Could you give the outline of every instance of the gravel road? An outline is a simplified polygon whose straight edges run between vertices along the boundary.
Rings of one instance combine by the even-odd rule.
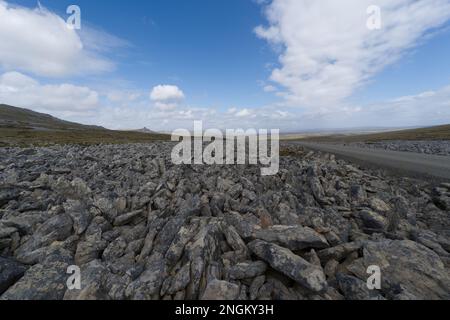
[[[313,143],[299,142],[300,145],[315,150],[327,152],[352,160],[395,170],[396,171],[412,173],[416,175],[426,175],[448,180],[450,177],[450,162],[448,158],[443,156],[406,152],[364,148],[344,146],[340,145],[323,144]]]

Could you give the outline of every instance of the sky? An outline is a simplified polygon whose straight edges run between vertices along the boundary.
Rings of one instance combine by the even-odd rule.
[[[115,129],[135,129],[145,127],[153,130],[169,132],[179,128],[192,128],[194,120],[204,120],[204,128],[261,128],[295,132],[318,129],[425,126],[450,123],[450,0],[238,0],[216,1],[207,0],[97,1],[80,0],[0,1],[0,102],[51,114],[63,119]],[[73,11],[66,13],[70,4],[80,7],[80,30],[67,22]]]

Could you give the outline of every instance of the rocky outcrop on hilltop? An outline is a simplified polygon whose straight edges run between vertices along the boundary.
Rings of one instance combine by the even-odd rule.
[[[170,160],[171,143],[159,143],[148,145],[92,146],[62,146],[22,149],[16,148],[2,149],[0,153],[0,299],[243,299],[450,299],[450,184],[430,185],[426,182],[389,176],[381,171],[364,170],[330,155],[307,151],[288,144],[283,147],[279,174],[272,176],[261,176],[259,166],[209,166],[173,165]],[[81,271],[81,290],[67,288],[68,266],[78,266]],[[369,266],[378,266],[381,271],[381,289],[370,290],[367,285]]]

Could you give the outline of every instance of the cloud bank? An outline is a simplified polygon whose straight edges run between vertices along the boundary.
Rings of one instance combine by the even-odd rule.
[[[58,114],[77,114],[84,113],[95,110],[98,106],[99,102],[99,96],[97,92],[86,87],[63,83],[64,84],[51,85],[49,84],[43,85],[34,79],[18,72],[8,72],[0,75],[0,102],[15,106],[28,108],[40,111],[55,112]]]
[[[37,76],[54,77],[60,77],[110,71],[114,68],[114,63],[100,54],[100,51],[104,50],[111,46],[116,47],[124,44],[117,38],[83,26],[82,32],[85,39],[84,43],[76,31],[68,28],[65,21],[57,15],[42,7],[31,9],[12,5],[0,0],[0,67],[7,71],[13,71],[30,72]]]
[[[383,69],[399,60],[408,50],[419,44],[430,32],[443,25],[450,17],[450,2],[446,0],[379,0],[374,2],[370,0],[342,0],[336,1],[300,0],[274,0],[264,8],[269,26],[259,26],[254,30],[258,36],[281,50],[279,61],[280,66],[272,70],[270,80],[285,88],[277,94],[284,98],[284,105],[308,108],[335,105],[343,101]],[[367,26],[368,15],[367,8],[374,3],[381,8],[381,30],[370,30]]]

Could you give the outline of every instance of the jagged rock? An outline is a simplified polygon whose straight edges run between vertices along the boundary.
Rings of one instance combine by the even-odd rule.
[[[169,289],[167,290],[167,294],[174,294],[179,291],[184,290],[189,283],[191,278],[190,277],[190,262],[187,262],[177,273],[172,279],[171,277],[171,283]]]
[[[388,225],[388,222],[386,218],[385,218],[381,215],[375,212],[368,210],[363,210],[358,213],[358,216],[362,221],[364,227],[370,230],[373,230],[382,231],[386,229]]]
[[[125,294],[127,298],[137,300],[148,300],[153,298],[158,295],[163,281],[167,276],[167,267],[164,260],[162,255],[160,253],[156,253],[150,257],[147,262],[145,271],[134,281],[127,286]]]
[[[237,299],[240,293],[240,289],[238,285],[228,282],[215,279],[208,284],[204,293],[201,300],[233,300]]]
[[[80,266],[91,261],[98,259],[105,248],[107,247],[108,243],[102,239],[89,239],[88,241],[80,242],[78,244],[75,255],[75,261],[78,266]]]
[[[353,201],[358,202],[363,202],[367,197],[366,191],[365,190],[363,186],[359,185],[352,185],[350,188],[350,196]]]
[[[340,289],[344,295],[347,300],[380,300],[381,296],[377,292],[373,290],[369,290],[366,283],[361,280],[357,278],[352,276],[338,273],[336,277]]]
[[[327,248],[329,245],[325,237],[321,235],[312,229],[307,227],[295,226],[273,226],[266,229],[260,230],[256,230],[253,234],[253,238],[275,243],[281,246],[289,249],[293,251],[300,250],[307,248],[322,249]]]
[[[92,218],[90,213],[82,202],[78,200],[69,200],[64,203],[64,209],[67,214],[72,218],[73,222],[73,227],[77,235],[81,234],[86,230],[90,223]]]
[[[174,165],[171,161],[172,143],[157,142],[149,144],[79,146],[75,145],[21,148],[9,148],[0,153],[0,258],[17,263],[17,267],[0,270],[0,286],[7,296],[22,299],[182,299],[195,300],[211,294],[218,298],[225,295],[237,299],[448,299],[448,268],[450,264],[450,222],[447,211],[450,188],[447,184],[390,175],[386,172],[360,167],[319,152],[307,152],[299,145],[289,142],[283,143],[279,174],[261,178],[259,165],[221,166]],[[382,142],[375,145],[410,149],[419,146],[427,153],[444,152],[447,142]],[[64,281],[70,276],[62,269],[67,264],[77,264],[82,270],[82,290],[68,291]],[[381,266],[382,289],[375,292],[365,290],[368,264]]]
[[[367,242],[364,246],[364,266],[378,265],[381,269],[382,277],[382,291],[389,291],[392,287],[400,285],[406,289],[409,293],[420,299],[441,299],[448,300],[450,297],[450,277],[448,271],[437,254],[424,246],[412,241],[407,240],[401,241],[393,241],[385,240],[380,242]]]
[[[103,252],[102,257],[103,261],[113,261],[123,256],[127,247],[127,243],[122,237],[118,237],[109,244]]]
[[[80,178],[76,178],[70,182],[70,190],[69,197],[73,197],[76,199],[84,199],[90,195],[92,191],[91,190],[87,185],[85,181],[84,181]]]
[[[60,300],[62,299],[67,288],[66,283],[69,276],[66,272],[69,265],[73,263],[72,259],[69,253],[64,251],[60,251],[49,254],[42,263],[36,264],[26,271],[22,278],[9,288],[0,296],[0,300]]]
[[[25,266],[13,260],[0,257],[0,295],[2,294],[11,286],[18,280],[22,277],[26,270]]]
[[[247,220],[237,212],[230,212],[225,215],[225,219],[228,224],[234,227],[242,238],[247,238],[251,237],[254,230],[256,226],[251,222]]]
[[[143,213],[143,210],[138,210],[125,214],[121,215],[115,218],[113,224],[115,226],[122,226],[127,224],[133,220],[135,218]]]
[[[228,270],[228,275],[230,279],[238,280],[242,279],[253,278],[261,275],[265,273],[267,266],[265,262],[259,261],[254,262],[245,262],[234,265]]]
[[[332,259],[327,262],[324,268],[324,272],[327,277],[330,278],[334,278],[336,274],[339,264],[339,262],[335,260]]]
[[[259,293],[260,288],[262,287],[265,282],[266,278],[264,275],[262,275],[253,279],[249,289],[249,296],[250,300],[255,300],[257,297]]]
[[[11,227],[5,227],[1,225],[0,226],[0,239],[8,237],[17,231],[17,228]]]
[[[328,262],[329,260],[333,259],[337,261],[341,261],[351,253],[359,250],[363,247],[361,242],[350,242],[348,243],[347,243],[330,248],[319,251],[318,254],[319,258],[324,262]]]
[[[67,289],[64,295],[64,300],[109,300],[109,298],[103,287],[104,279],[107,272],[106,267],[102,264],[100,260],[93,260],[82,267],[80,271],[80,275],[81,289]]]
[[[324,274],[322,269],[317,266],[311,264],[302,258],[294,254],[288,249],[280,247],[280,246],[259,240],[255,240],[248,244],[248,247],[259,257],[270,264],[271,267],[280,272],[286,275],[306,288],[315,292],[320,292],[326,289],[327,285]]]
[[[33,264],[37,262],[40,254],[34,254],[32,253],[47,246],[48,246],[55,241],[60,241],[64,240],[70,236],[73,224],[71,218],[66,214],[60,214],[48,220],[36,230],[29,240],[28,240],[17,249],[16,254],[17,261],[27,264]]]
[[[382,200],[378,198],[373,198],[369,199],[369,207],[375,211],[385,213],[385,212],[389,212],[391,209],[391,207]]]

